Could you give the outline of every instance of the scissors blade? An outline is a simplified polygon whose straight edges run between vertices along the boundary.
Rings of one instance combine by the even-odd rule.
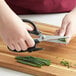
[[[50,40],[63,38],[69,38],[66,36],[56,36],[44,35],[44,39],[45,41]]]
[[[42,41],[46,41],[51,42],[60,43],[67,44],[67,42],[60,41],[57,39],[64,38],[69,38],[65,36],[55,36],[45,35],[41,35],[39,39],[38,37],[37,40],[41,42]]]
[[[40,42],[44,41],[57,43],[67,44],[69,42],[65,42],[57,40],[53,39],[55,40],[44,40],[40,38],[38,38],[36,39]]]
[[[53,42],[58,43],[67,44],[69,42],[65,42],[57,40],[48,40],[48,42]]]

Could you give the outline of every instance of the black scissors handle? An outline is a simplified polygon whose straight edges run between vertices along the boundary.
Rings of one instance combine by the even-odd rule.
[[[33,31],[27,31],[32,34],[39,35],[41,33],[37,28],[35,24],[31,21],[26,19],[22,19],[23,23],[24,22],[30,23],[33,27]]]
[[[8,47],[7,47],[10,51],[19,53],[24,52],[31,52],[41,50],[44,48],[36,48],[36,44],[40,42],[36,39],[34,39],[35,43],[35,45],[34,46],[29,48],[26,50],[16,51],[18,50],[12,50]]]
[[[44,48],[36,48],[36,44],[38,44],[40,42],[36,39],[34,39],[35,45],[34,46],[29,48],[26,50],[16,51],[18,50],[12,50],[8,47],[7,47],[10,51],[17,52],[29,52],[41,50]],[[22,19],[23,22],[27,22],[31,24],[33,27],[34,28],[33,31],[27,31],[32,34],[39,35],[41,33],[37,28],[35,24],[31,21],[26,19]]]

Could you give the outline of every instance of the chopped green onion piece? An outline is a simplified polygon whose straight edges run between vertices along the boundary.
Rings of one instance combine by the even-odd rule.
[[[66,39],[65,38],[62,38],[58,39],[59,41],[66,42]]]
[[[70,63],[67,61],[64,60],[59,63],[61,64],[68,67],[69,68],[70,67]]]

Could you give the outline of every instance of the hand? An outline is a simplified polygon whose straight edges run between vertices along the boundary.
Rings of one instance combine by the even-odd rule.
[[[0,3],[0,36],[1,36],[3,40],[10,49],[20,51],[21,50],[25,50],[30,47],[34,46],[35,42],[34,44],[34,41],[27,31],[27,30],[31,30],[29,31],[34,30],[32,28],[25,23],[23,22],[22,21],[9,7],[6,3],[5,1],[4,1]]]
[[[61,27],[58,31],[58,35],[61,36],[65,36],[69,37],[67,40],[68,44],[71,39],[73,35],[74,37],[76,34],[76,9],[75,9],[73,10],[63,18]]]
[[[30,30],[31,32],[32,28],[25,23],[23,23],[20,19],[16,18],[18,19],[15,18],[13,21],[13,19],[9,20],[4,21],[6,22],[1,22],[2,27],[0,27],[0,34],[3,40],[10,49],[15,50],[16,49],[17,51],[24,50],[28,50],[26,49],[35,45],[33,44],[35,44],[33,40],[27,31],[28,30]]]

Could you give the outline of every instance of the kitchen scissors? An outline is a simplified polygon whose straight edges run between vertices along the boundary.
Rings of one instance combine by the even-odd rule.
[[[33,34],[39,36],[39,38],[34,38],[35,44],[34,46],[29,48],[26,50],[16,51],[18,50],[12,50],[8,47],[7,47],[10,51],[17,52],[31,52],[41,50],[44,48],[37,48],[36,45],[41,42],[44,41],[50,42],[61,43],[66,44],[68,42],[64,42],[60,40],[58,40],[62,38],[63,40],[63,38],[66,39],[68,37],[64,36],[55,36],[47,35],[43,34],[37,29],[36,24],[31,21],[26,19],[22,19],[23,23],[24,22],[30,23],[33,27],[34,28],[33,31],[27,31],[31,34]]]

